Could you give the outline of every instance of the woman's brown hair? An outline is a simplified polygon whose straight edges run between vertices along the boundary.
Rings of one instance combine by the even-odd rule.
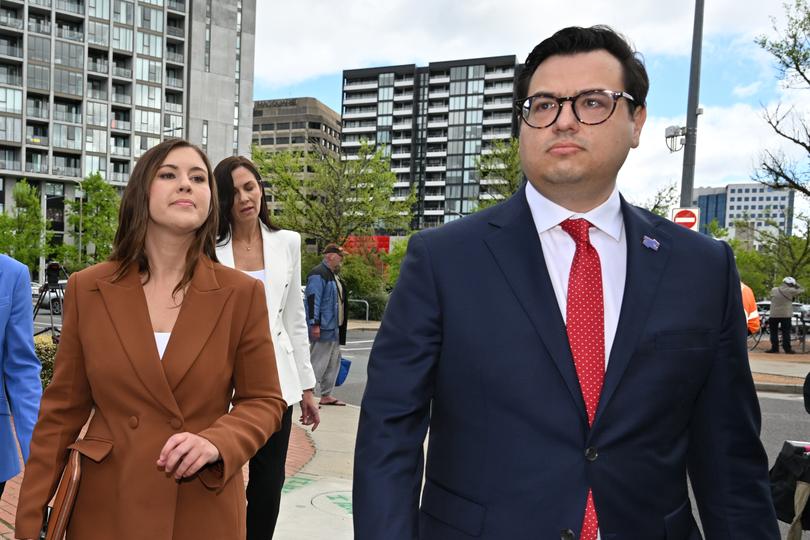
[[[131,174],[120,203],[118,228],[115,237],[110,260],[120,263],[112,281],[121,280],[132,265],[137,265],[138,271],[146,275],[146,282],[150,276],[149,262],[145,252],[145,241],[149,218],[149,193],[151,184],[169,153],[178,148],[192,148],[197,152],[205,164],[211,196],[208,216],[203,224],[196,230],[194,239],[187,252],[184,275],[173,291],[175,293],[181,290],[191,281],[196,265],[202,254],[216,262],[215,244],[218,225],[218,199],[216,185],[209,160],[200,148],[182,139],[170,139],[162,142],[145,152],[138,160]]]

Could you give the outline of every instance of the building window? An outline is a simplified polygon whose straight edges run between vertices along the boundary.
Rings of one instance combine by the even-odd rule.
[[[0,111],[10,113],[22,114],[22,91],[5,88],[0,88]]]
[[[107,134],[106,130],[91,129],[87,129],[85,137],[85,150],[100,153],[106,153],[107,149]]]
[[[136,58],[136,78],[138,79],[155,83],[161,83],[162,77],[162,66],[161,62],[140,58]]]
[[[143,84],[135,84],[135,99],[136,105],[159,109],[161,106],[161,91],[159,87],[151,86]]]
[[[32,35],[29,35],[28,40],[28,59],[33,61],[50,62],[50,46],[51,42],[50,39]]]
[[[133,30],[127,28],[123,28],[115,25],[112,32],[112,44],[113,48],[132,52],[133,48]]]
[[[159,58],[162,58],[163,54],[163,40],[162,36],[140,32],[137,33],[137,45],[136,50],[138,54],[144,54]]]
[[[205,72],[210,72],[210,61],[211,39],[211,22],[212,0],[206,0],[205,23],[205,40],[204,63]]]
[[[90,16],[102,19],[110,19],[110,0],[86,0],[87,7],[88,9],[88,13]]]
[[[132,25],[134,18],[134,2],[123,0],[114,0],[114,14],[113,21],[118,23]]]
[[[139,6],[138,13],[138,27],[158,32],[163,32],[163,11],[144,6]]]
[[[203,150],[207,152],[208,142],[208,121],[204,119],[202,128],[201,145]]]
[[[134,128],[136,131],[140,131],[148,133],[159,134],[161,133],[160,119],[160,112],[147,111],[138,109],[135,112],[135,119]]]

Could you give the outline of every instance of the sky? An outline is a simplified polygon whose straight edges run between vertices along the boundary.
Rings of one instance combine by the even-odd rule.
[[[426,65],[431,62],[514,54],[521,63],[534,46],[560,28],[573,25],[607,24],[627,36],[644,58],[651,81],[647,119],[638,148],[632,151],[619,175],[619,189],[630,200],[641,204],[661,188],[675,182],[680,187],[684,152],[670,153],[665,143],[664,130],[669,125],[685,125],[694,16],[693,2],[574,0],[562,3],[512,0],[297,0],[293,2],[257,0],[257,19],[254,100],[310,96],[317,98],[340,113],[342,70],[403,64]],[[698,121],[695,187],[750,181],[763,150],[781,151],[798,160],[798,148],[778,138],[763,119],[764,112],[781,104],[783,112],[791,107],[801,113],[810,113],[810,100],[806,91],[787,89],[780,83],[773,58],[753,41],[759,36],[775,37],[785,21],[783,0],[711,0],[705,4],[700,96],[703,112]]]

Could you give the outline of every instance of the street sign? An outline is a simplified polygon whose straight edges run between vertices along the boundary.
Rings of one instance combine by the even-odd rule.
[[[671,210],[670,219],[674,222],[687,228],[695,231],[699,230],[699,208],[675,208]]]

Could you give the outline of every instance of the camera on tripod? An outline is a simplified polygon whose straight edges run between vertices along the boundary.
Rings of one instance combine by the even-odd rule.
[[[45,271],[45,281],[40,288],[33,315],[35,320],[42,306],[48,307],[50,324],[34,334],[34,335],[50,331],[53,337],[55,343],[58,343],[58,337],[61,324],[53,317],[62,315],[62,307],[64,299],[63,285],[60,278],[67,279],[69,275],[58,261],[49,261],[46,266]]]

